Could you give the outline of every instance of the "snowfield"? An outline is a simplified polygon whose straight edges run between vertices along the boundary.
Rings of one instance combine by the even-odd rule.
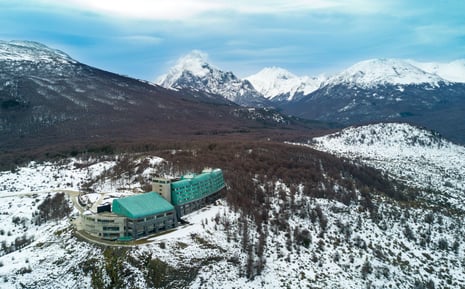
[[[375,198],[376,212],[365,211],[357,204],[346,205],[335,201],[308,197],[303,194],[303,187],[298,185],[296,195],[292,195],[288,185],[278,181],[272,184],[268,221],[259,229],[253,220],[243,220],[239,212],[235,212],[221,199],[214,204],[184,217],[188,224],[179,225],[174,231],[145,239],[140,245],[131,247],[108,247],[93,245],[74,236],[72,220],[78,212],[73,210],[70,217],[35,225],[32,214],[46,198],[62,191],[72,193],[85,187],[92,192],[87,197],[89,202],[96,201],[96,195],[103,191],[111,193],[131,193],[141,186],[135,181],[140,174],[147,179],[151,173],[160,173],[165,161],[156,157],[142,157],[131,161],[135,166],[134,171],[122,171],[115,180],[114,175],[127,160],[119,156],[105,159],[68,159],[57,162],[32,163],[13,172],[5,171],[0,174],[2,188],[0,195],[1,222],[5,233],[0,236],[0,240],[9,246],[17,238],[26,235],[30,242],[11,252],[0,251],[0,288],[101,288],[107,286],[118,288],[305,288],[427,288],[459,288],[465,286],[463,239],[465,235],[461,216],[419,207],[415,208],[402,205],[381,196]],[[461,149],[451,144],[431,138],[431,146]],[[317,139],[321,149],[324,139]],[[12,222],[14,217],[20,217],[19,221]],[[398,144],[404,143],[399,135]],[[407,130],[413,127],[401,126]]]

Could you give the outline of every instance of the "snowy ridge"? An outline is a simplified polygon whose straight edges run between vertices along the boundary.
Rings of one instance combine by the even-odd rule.
[[[272,100],[280,96],[287,96],[283,100],[291,101],[295,99],[295,95],[299,93],[303,95],[307,95],[318,89],[326,78],[324,76],[314,77],[305,76],[299,77],[282,68],[276,67],[267,67],[253,75],[246,77],[247,80],[251,82],[254,87],[267,98]]]
[[[446,63],[430,62],[420,62],[412,60],[408,60],[408,62],[417,67],[429,73],[435,74],[447,80],[452,82],[456,82],[465,83],[465,59],[460,59]]]
[[[340,73],[330,78],[325,84],[328,85],[334,85],[343,84],[351,86],[356,86],[364,88],[372,88],[381,85],[385,85],[392,84],[397,85],[428,84],[436,88],[441,83],[447,82],[448,81],[434,74],[426,72],[404,60],[396,59],[371,59],[357,63]]]
[[[249,81],[240,79],[231,72],[225,72],[207,62],[207,54],[200,51],[195,50],[190,53],[180,58],[174,66],[169,69],[168,73],[159,77],[155,83],[166,88],[177,89],[187,88],[220,95],[231,101],[235,102],[242,105],[262,105],[267,100],[257,91],[256,91]]]
[[[437,197],[438,201],[446,203],[456,208],[464,210],[465,194],[465,183],[463,179],[465,172],[465,147],[453,144],[442,138],[433,132],[424,130],[407,124],[388,123],[379,124],[348,128],[333,134],[313,139],[312,147],[341,156],[362,161],[369,165],[382,170],[396,178],[411,185],[425,189],[436,188],[442,195],[428,197]]]
[[[5,61],[21,61],[42,62],[46,62],[77,63],[72,58],[62,51],[50,48],[42,44],[36,42],[28,41],[0,41],[0,60]]]

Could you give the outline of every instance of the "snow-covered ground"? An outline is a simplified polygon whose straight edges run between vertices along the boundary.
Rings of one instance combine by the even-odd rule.
[[[86,160],[70,159],[54,163],[32,163],[15,171],[1,172],[0,177],[4,186],[0,193],[1,223],[6,232],[0,239],[8,245],[16,238],[26,234],[33,241],[18,250],[0,255],[0,288],[96,288],[98,279],[108,286],[115,283],[112,269],[119,268],[118,275],[124,277],[122,288],[154,288],[148,280],[154,273],[149,268],[150,260],[159,260],[172,269],[166,269],[155,261],[158,272],[167,272],[179,279],[169,284],[193,288],[409,288],[434,284],[436,288],[459,288],[465,286],[463,241],[465,234],[461,217],[427,209],[403,206],[379,196],[375,200],[377,214],[370,213],[355,203],[347,205],[332,200],[318,199],[305,196],[301,185],[294,196],[290,195],[289,184],[277,182],[269,196],[270,208],[267,221],[259,229],[254,221],[244,218],[237,212],[233,212],[225,201],[221,200],[185,217],[188,224],[178,226],[174,231],[149,238],[136,247],[111,249],[87,243],[72,235],[72,218],[48,222],[38,225],[32,224],[32,213],[45,198],[58,192],[78,190],[92,179],[90,187],[95,192],[88,195],[89,202],[95,201],[101,191],[130,193],[138,186],[133,181],[138,174],[122,172],[119,179],[113,179],[108,172],[116,171],[121,158],[110,158],[105,160]],[[136,170],[145,175],[159,171],[163,161],[155,156],[134,161]],[[261,236],[263,236],[263,257],[259,257]],[[149,164],[146,169],[136,169],[142,163]],[[113,252],[119,252],[121,259],[113,259]],[[12,221],[15,216],[21,217],[17,225]]]
[[[361,161],[369,165],[382,170],[393,177],[410,185],[427,191],[432,189],[440,194],[436,195],[427,192],[428,197],[443,204],[464,210],[465,198],[465,147],[454,144],[442,138],[438,134],[406,124],[392,123],[383,123],[358,127],[351,127],[333,134],[313,139],[310,145],[316,149],[326,151],[344,157]]]

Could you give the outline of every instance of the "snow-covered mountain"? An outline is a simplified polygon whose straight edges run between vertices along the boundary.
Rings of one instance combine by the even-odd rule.
[[[361,124],[372,122],[397,121],[406,122],[423,126],[436,130],[451,140],[464,143],[465,139],[464,135],[465,125],[461,120],[462,111],[465,107],[465,84],[450,81],[435,74],[422,70],[407,60],[385,59],[373,59],[360,62],[331,77],[317,90],[295,101],[280,103],[278,107],[290,114],[304,118],[338,122],[348,125]]]
[[[426,85],[435,87],[452,82],[465,82],[465,60],[456,60],[448,63],[426,62],[420,62],[412,60],[396,59],[382,59],[380,58],[361,61],[344,70],[329,77],[322,75],[314,77],[308,76],[303,76],[299,77],[284,69],[276,67],[271,67],[265,68],[257,73],[246,78],[252,83],[255,88],[267,98],[274,101],[297,101],[302,97],[310,94],[325,86],[329,86],[346,85],[350,87],[357,87],[365,89],[389,85],[397,85],[401,87],[405,85]]]
[[[166,88],[177,89],[188,89],[197,90],[220,95],[233,102],[246,106],[267,106],[267,100],[256,90],[249,81],[240,79],[231,72],[226,72],[208,63],[207,55],[200,51],[195,50],[190,53],[178,59],[177,63],[169,69],[168,73],[159,77],[155,82],[160,85]]]
[[[455,209],[465,210],[465,183],[463,177],[465,173],[465,147],[453,144],[434,132],[406,124],[398,123],[382,123],[357,127],[350,127],[336,133],[312,139],[312,147],[335,154],[339,156],[361,161],[369,165],[381,170],[397,179],[410,185],[426,190],[433,188],[438,191],[434,194],[428,193],[422,197]]]
[[[176,91],[146,82],[105,71],[84,64],[72,59],[65,53],[35,42],[19,41],[0,42],[0,147],[5,150],[17,150],[27,148],[38,149],[51,143],[64,146],[113,138],[129,139],[135,141],[140,138],[144,139],[148,136],[159,138],[185,136],[191,134],[207,134],[255,128],[263,128],[265,123],[274,126],[278,123],[285,126],[299,122],[273,111],[261,109],[250,111],[233,103],[221,96],[193,90]],[[235,79],[233,75],[225,73],[224,77],[231,80]],[[236,84],[242,84],[237,79]]]
[[[465,60],[457,60],[449,63],[423,62],[418,62],[413,60],[393,59],[384,59],[380,58],[361,61],[342,71],[331,76],[327,77],[323,75],[317,76],[303,76],[299,77],[284,69],[276,67],[271,67],[265,68],[257,73],[246,78],[252,83],[255,88],[267,98],[274,101],[297,101],[301,98],[310,94],[325,86],[332,86],[345,85],[351,87],[357,87],[365,89],[375,88],[380,86],[395,85],[401,87],[405,85],[426,85],[431,87],[435,87],[452,82],[465,82]]]
[[[412,85],[427,84],[433,87],[437,87],[442,83],[446,83],[447,81],[439,76],[425,71],[404,60],[396,59],[371,59],[357,63],[345,70],[329,79],[324,85],[340,85],[357,86],[363,88],[372,88],[383,85]]]
[[[246,77],[253,85],[253,86],[267,98],[273,101],[293,101],[299,98],[299,96],[307,95],[314,91],[316,91],[326,79],[324,76],[313,77],[305,76],[299,77],[284,69],[277,67],[267,67],[253,75]]]
[[[420,62],[413,60],[406,60],[411,64],[429,73],[437,75],[444,79],[445,79],[451,82],[465,82],[465,59],[459,59],[447,63],[433,62]]]

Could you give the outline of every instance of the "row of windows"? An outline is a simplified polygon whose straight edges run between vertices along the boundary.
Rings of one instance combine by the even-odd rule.
[[[120,227],[118,226],[114,227],[116,226],[108,227],[104,226],[103,229],[103,231],[119,231],[120,229]]]
[[[178,187],[176,187],[180,189],[184,189],[187,187],[199,185],[202,186],[207,186],[213,183],[214,182],[223,182],[223,178],[220,174],[220,176],[217,176],[208,180],[198,181],[193,181],[188,184],[187,184],[183,186]]]
[[[113,219],[101,219],[93,217],[88,216],[90,217],[86,217],[84,218],[88,221],[96,222],[94,221],[101,223],[113,223],[116,221]]]
[[[103,237],[108,237],[115,238],[120,237],[120,234],[118,233],[103,233]]]
[[[172,190],[176,193],[181,192],[186,192],[195,191],[200,189],[204,189],[219,188],[223,186],[224,184],[224,182],[220,181],[218,182],[213,183],[206,185],[194,185],[186,187],[182,187],[174,188],[174,190]]]
[[[218,185],[205,188],[195,188],[188,190],[182,190],[184,191],[178,190],[174,191],[174,194],[180,195],[183,194],[202,194],[200,195],[211,193],[218,190],[222,188],[223,186],[222,184],[218,184]]]
[[[97,222],[106,223],[114,223],[114,220],[102,219],[97,219]]]
[[[192,200],[199,199],[217,191],[223,187],[221,186],[214,190],[210,190],[206,192],[189,193],[185,192],[180,194],[176,194],[173,199],[175,202],[180,203],[188,202]]]

